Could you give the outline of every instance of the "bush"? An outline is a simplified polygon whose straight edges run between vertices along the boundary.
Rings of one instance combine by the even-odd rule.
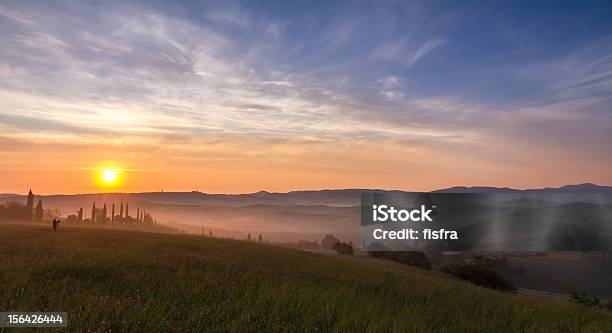
[[[570,301],[575,302],[575,303],[597,308],[602,308],[606,307],[603,301],[597,296],[591,296],[584,292],[572,291],[569,297]],[[610,301],[607,305],[609,307],[610,305]]]
[[[354,251],[353,252],[353,247],[351,244],[340,242],[338,242],[334,244],[333,249],[339,253],[339,254],[352,255],[353,255]]]
[[[473,283],[479,286],[502,291],[514,291],[515,289],[512,283],[497,271],[488,265],[487,265],[477,261],[473,262],[450,263],[441,269],[448,274],[454,275],[462,279]]]
[[[390,260],[396,261],[403,264],[414,267],[427,270],[431,270],[431,264],[423,252],[413,251],[395,251],[391,252],[387,252],[386,257]]]
[[[384,245],[377,245],[369,247],[368,255],[372,257],[377,258],[394,261],[410,266],[418,268],[427,270],[431,270],[431,264],[427,257],[423,252],[415,251],[384,251]],[[371,244],[377,244],[376,242]]]
[[[325,249],[329,250],[333,250],[334,249],[334,245],[339,242],[339,239],[330,234],[329,234],[325,236],[325,237],[321,242],[321,246]]]

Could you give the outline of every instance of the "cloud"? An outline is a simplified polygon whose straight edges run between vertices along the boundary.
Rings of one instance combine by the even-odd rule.
[[[378,93],[387,101],[394,101],[399,100],[405,98],[405,94],[402,90],[403,88],[402,79],[397,76],[391,75],[382,78],[376,81],[380,87]]]
[[[242,29],[247,29],[250,25],[248,16],[244,12],[240,11],[232,10],[234,11],[226,10],[214,10],[206,14],[206,18],[217,23],[233,25],[238,27]]]
[[[371,58],[381,61],[389,62],[390,61],[398,63],[405,69],[412,66],[422,58],[437,48],[444,44],[446,40],[442,38],[434,38],[428,40],[419,47],[414,50],[411,46],[409,39],[402,39],[381,45],[374,49],[371,54]]]
[[[22,24],[28,25],[32,25],[35,23],[34,22],[31,17],[30,17],[26,14],[22,13],[21,11],[17,9],[7,8],[3,6],[0,6],[0,16],[4,17]]]
[[[411,53],[407,56],[403,62],[404,67],[410,67],[420,59],[431,52],[435,49],[444,44],[447,40],[440,38],[437,38],[428,40],[420,47],[415,51]]]
[[[390,89],[395,88],[401,85],[401,80],[402,79],[397,76],[392,75],[381,78],[378,81],[382,88],[386,89]]]
[[[336,50],[346,44],[349,43],[354,36],[355,30],[359,23],[357,22],[346,21],[338,24],[335,24],[322,34],[322,36],[320,39],[324,44],[326,49],[331,50]]]
[[[542,61],[531,62],[519,68],[515,76],[520,80],[535,82],[543,85],[548,95],[557,98],[566,99],[579,98],[603,94],[609,95],[612,90],[612,36],[607,36],[599,40],[590,43],[581,48],[566,54]]]

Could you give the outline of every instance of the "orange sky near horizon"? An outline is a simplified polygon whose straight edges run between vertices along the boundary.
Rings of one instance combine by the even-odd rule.
[[[562,151],[550,155],[548,160],[537,163],[535,157],[524,153],[522,159],[505,158],[502,162],[498,156],[487,151],[475,152],[472,146],[466,146],[464,150],[433,144],[427,145],[394,141],[374,142],[355,140],[331,141],[311,140],[263,141],[252,140],[218,141],[213,142],[167,143],[110,144],[66,143],[53,145],[14,141],[14,149],[0,152],[3,161],[0,172],[0,193],[26,193],[30,187],[36,194],[62,194],[120,192],[188,191],[195,190],[211,193],[251,193],[259,191],[284,192],[295,190],[357,188],[371,188],[425,191],[453,186],[493,186],[523,188],[554,186],[587,182],[610,184],[610,175],[604,167],[598,169],[587,163],[552,163],[564,159]],[[100,182],[100,169],[105,167],[122,168],[117,186],[103,186]]]

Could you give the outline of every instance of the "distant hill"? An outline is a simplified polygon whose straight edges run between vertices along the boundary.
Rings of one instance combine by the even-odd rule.
[[[589,183],[582,183],[584,184],[571,185],[567,185],[557,188],[551,188],[549,187],[541,189],[537,189],[525,190],[528,191],[534,191],[556,193],[612,193],[612,186],[603,186],[595,184]]]
[[[401,192],[395,191],[364,189],[342,189],[340,190],[329,190],[295,191],[283,193],[275,193],[263,191],[247,194],[209,194],[196,191],[190,192],[155,192],[133,193],[110,193],[63,195],[41,195],[44,201],[52,204],[58,202],[71,202],[71,205],[83,205],[88,202],[99,201],[111,201],[118,202],[122,201],[139,202],[173,205],[198,205],[243,207],[253,205],[286,206],[304,205],[311,206],[320,206],[347,207],[359,205],[361,192]],[[0,201],[14,200],[21,201],[25,200],[25,195],[8,195],[0,197]]]
[[[130,214],[134,215],[138,209],[145,210],[160,222],[171,222],[215,229],[238,230],[243,233],[254,232],[275,232],[267,236],[273,241],[294,240],[285,236],[291,233],[299,233],[303,239],[311,240],[323,233],[349,233],[354,236],[346,235],[346,239],[355,241],[359,239],[360,198],[362,193],[372,192],[383,193],[402,193],[402,191],[394,191],[374,189],[308,190],[283,193],[275,193],[263,191],[247,194],[212,194],[195,191],[188,192],[111,193],[64,195],[49,195],[37,196],[34,188],[35,199],[42,198],[45,209],[57,209],[63,217],[74,213],[80,208],[84,208],[86,217],[90,212],[94,200],[99,207],[106,203],[110,208],[114,203],[117,210],[120,203],[129,203]],[[556,193],[612,193],[612,187],[592,184],[580,184],[553,188],[519,190],[510,188],[482,187],[454,187],[432,191],[438,193],[513,193],[517,192]],[[0,195],[0,203],[10,201],[26,202],[25,195]]]
[[[410,191],[405,191],[374,189],[344,189],[332,190],[327,189],[323,190],[314,190],[292,191],[284,193],[262,191],[254,193],[242,194],[210,194],[197,191],[187,192],[162,192],[91,194],[59,195],[45,195],[41,196],[46,203],[53,205],[60,202],[72,206],[86,207],[94,201],[105,201],[112,202],[129,201],[137,203],[176,205],[195,205],[244,207],[254,205],[281,206],[293,206],[297,205],[306,206],[350,207],[359,205],[361,194],[374,192],[387,193],[405,193]],[[480,186],[472,187],[458,186],[431,191],[435,193],[508,193],[525,192],[548,193],[612,193],[612,186],[604,186],[588,183],[573,185],[567,185],[556,188],[526,189],[522,190],[504,187],[490,187]],[[9,194],[1,194],[0,201],[24,200],[25,195]]]
[[[549,187],[537,189],[526,189],[522,190],[504,187],[503,188],[495,187],[485,187],[481,186],[473,187],[458,186],[431,191],[438,193],[506,193],[525,192],[548,193],[612,193],[612,186],[605,186],[589,183],[582,183],[584,184],[568,185],[556,188]]]
[[[431,191],[437,193],[510,193],[521,192],[521,190],[510,188],[505,187],[501,188],[495,187],[488,187],[478,186],[474,187],[458,186],[442,189]]]
[[[195,191],[189,192],[155,192],[133,193],[110,193],[63,195],[49,195],[35,196],[43,199],[46,208],[56,208],[66,212],[72,212],[80,207],[87,208],[95,201],[99,203],[111,203],[130,202],[130,207],[134,209],[140,206],[157,206],[162,205],[177,208],[183,207],[187,209],[192,209],[196,206],[212,206],[235,207],[266,206],[286,210],[282,207],[308,206],[320,206],[314,210],[321,214],[321,207],[338,208],[338,209],[359,206],[361,193],[407,193],[403,191],[374,189],[349,189],[327,190],[314,190],[294,191],[283,193],[276,193],[264,191],[246,194],[212,194]],[[435,193],[612,193],[612,187],[587,183],[575,185],[566,185],[558,188],[520,189],[477,186],[473,187],[458,186],[431,191]],[[1,194],[0,203],[10,201],[25,201],[25,195],[9,194]]]

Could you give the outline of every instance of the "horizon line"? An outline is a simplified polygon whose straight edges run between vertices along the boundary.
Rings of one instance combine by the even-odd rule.
[[[37,194],[30,188],[35,195],[42,196],[58,196],[62,195],[66,196],[87,195],[102,195],[125,194],[140,194],[163,193],[196,193],[214,195],[252,195],[260,193],[279,194],[286,194],[298,192],[312,192],[335,191],[386,191],[391,192],[395,191],[400,192],[431,192],[456,188],[464,188],[468,189],[483,188],[506,190],[526,191],[533,190],[558,189],[570,186],[574,186],[591,185],[601,187],[612,187],[612,185],[602,185],[590,182],[582,182],[584,183],[568,184],[555,187],[555,186],[520,188],[501,186],[475,185],[455,185],[447,187],[433,189],[428,191],[413,191],[406,189],[363,188],[332,188],[310,189],[304,189],[274,192],[274,191],[261,190],[254,192],[221,193],[207,192],[203,192],[199,190],[175,191],[166,191],[162,190],[158,191],[128,192],[111,192],[69,193]],[[0,193],[0,196],[27,196],[27,191],[25,194],[15,193]]]

